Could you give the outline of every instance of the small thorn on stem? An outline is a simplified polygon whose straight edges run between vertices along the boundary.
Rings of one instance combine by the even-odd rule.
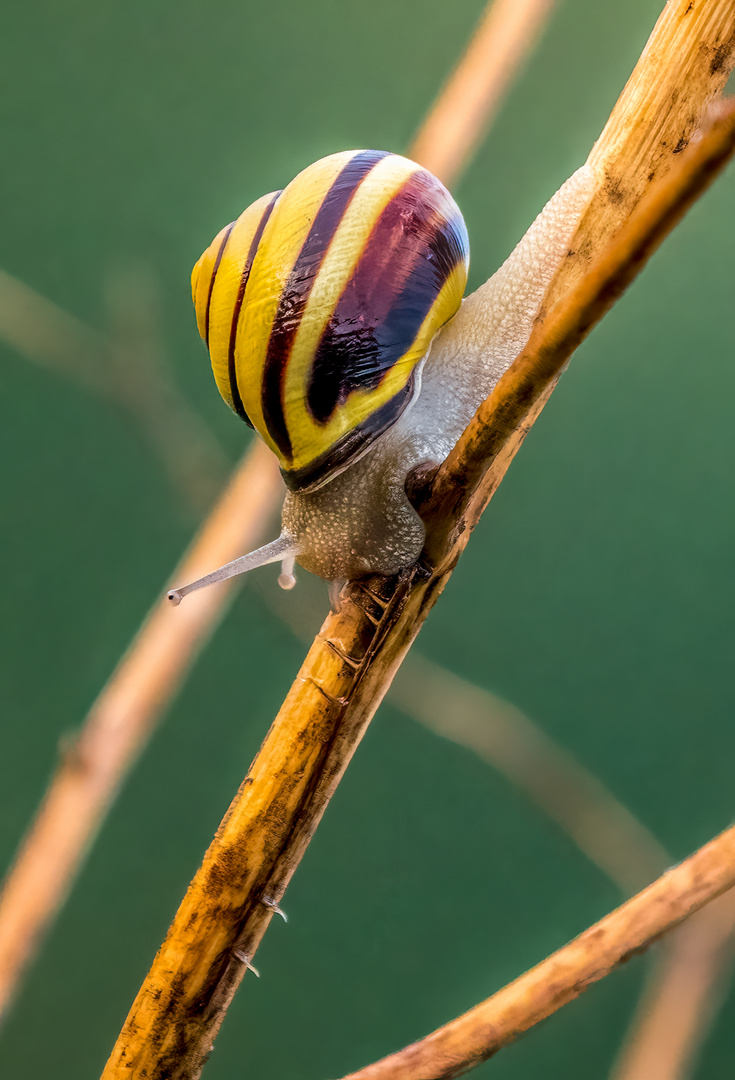
[[[260,898],[263,905],[271,909],[276,914],[280,916],[284,922],[288,923],[288,918],[286,914],[275,900],[269,897],[264,897]]]
[[[233,955],[238,960],[257,977],[260,978],[260,974],[257,968],[253,966],[248,955],[241,950],[237,949],[233,949]]]

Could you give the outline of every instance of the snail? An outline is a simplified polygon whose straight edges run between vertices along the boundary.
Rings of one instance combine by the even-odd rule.
[[[307,167],[283,190],[263,196],[218,234],[193,268],[192,289],[199,332],[208,348],[217,387],[229,406],[260,435],[277,456],[286,487],[279,538],[167,596],[176,604],[190,591],[268,563],[281,562],[280,585],[291,588],[295,562],[329,582],[332,589],[369,574],[393,575],[419,560],[426,527],[405,493],[406,476],[419,464],[443,461],[480,405],[526,343],[552,275],[563,258],[593,189],[590,167],[579,169],[558,191],[496,274],[464,301],[470,248],[464,220],[451,194],[432,173],[404,157],[383,151],[361,150],[333,154]]]

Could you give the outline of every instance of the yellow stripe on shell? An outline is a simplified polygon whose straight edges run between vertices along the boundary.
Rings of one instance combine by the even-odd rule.
[[[233,317],[243,273],[254,237],[265,213],[275,194],[271,192],[259,199],[246,209],[235,222],[226,244],[216,275],[209,302],[209,349],[213,372],[219,391],[230,407],[234,407],[229,374],[229,351]],[[219,248],[215,239],[215,259]]]
[[[238,327],[236,357],[238,384],[244,408],[253,425],[273,451],[280,457],[280,451],[267,432],[262,409],[262,391],[265,364],[271,332],[286,281],[297,259],[318,210],[333,182],[356,151],[347,151],[320,160],[299,174],[284,190],[267,223],[252,266]]]
[[[224,239],[231,226],[227,225],[218,234],[193,267],[191,278],[192,296],[194,303],[198,330],[202,339],[206,340],[206,313],[212,277],[216,263],[217,257]]]
[[[292,460],[284,465],[293,470],[304,467],[323,454],[336,442],[394,396],[407,382],[415,362],[421,355],[405,354],[378,387],[370,391],[357,391],[335,412],[326,425],[316,424],[306,405],[308,383],[316,349],[345,288],[353,274],[384,209],[420,166],[400,155],[389,155],[376,163],[360,183],[335,232],[316,277],[293,344],[286,369],[284,393],[284,417],[292,448]]]

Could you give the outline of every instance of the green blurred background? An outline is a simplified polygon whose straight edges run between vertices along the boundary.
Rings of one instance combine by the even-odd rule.
[[[693,209],[631,291],[580,351],[518,457],[419,639],[424,653],[518,705],[597,773],[679,859],[732,821],[733,812],[733,607],[733,293],[735,169]],[[481,14],[483,0],[372,0],[372,4],[237,0],[36,1],[6,0],[0,12],[0,266],[92,326],[108,330],[105,295],[122,280],[146,281],[178,384],[235,461],[250,436],[216,394],[188,295],[190,267],[216,231],[258,195],[282,186],[311,160],[339,149],[368,145],[403,152]],[[289,924],[274,923],[257,957],[262,978],[245,980],[205,1072],[207,1080],[252,1076],[326,1080],[411,1041],[501,986],[618,903],[621,895],[556,826],[484,763],[385,706],[374,721],[286,897]],[[56,762],[59,739],[78,725],[196,527],[196,520],[127,413],[2,344],[3,581],[0,864],[7,865]],[[271,610],[276,574],[270,567],[248,582],[123,791],[0,1039],[0,1075],[17,1080],[96,1077],[178,901],[299,665],[304,649]],[[584,160],[657,18],[661,0],[565,0],[456,194],[469,225],[473,288],[499,264],[552,192]],[[605,1077],[622,1038],[649,961],[638,958],[475,1073],[505,1080]],[[735,1031],[730,997],[695,1074],[709,1080],[732,1078]],[[327,607],[325,590],[308,591],[317,622]]]

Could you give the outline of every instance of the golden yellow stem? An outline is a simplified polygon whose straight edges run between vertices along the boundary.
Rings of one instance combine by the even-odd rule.
[[[675,162],[665,176],[647,190],[646,195],[634,205],[624,225],[616,231],[612,240],[552,308],[537,321],[526,348],[501,378],[433,478],[430,495],[421,510],[434,524],[426,544],[433,563],[455,559],[468,536],[508,468],[509,462],[551,392],[568,358],[639,272],[654,250],[731,157],[735,143],[735,108],[731,102],[710,111],[710,119],[699,137]],[[446,544],[447,534],[454,536],[455,543]]]
[[[574,255],[564,263],[546,298],[548,307],[557,301],[578,281],[603,242],[611,237],[627,218],[649,185],[657,178],[665,174],[688,143],[699,125],[707,103],[723,90],[731,70],[735,36],[735,3],[731,0],[669,0],[635,68],[587,160],[599,175],[598,188],[578,227],[577,235],[571,246]]]

